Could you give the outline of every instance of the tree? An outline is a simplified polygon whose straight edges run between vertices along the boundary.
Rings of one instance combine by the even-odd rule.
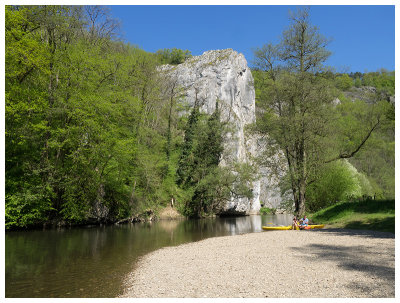
[[[268,136],[271,145],[266,148],[266,163],[271,164],[278,154],[281,154],[289,176],[296,214],[303,215],[305,211],[307,187],[315,181],[325,164],[338,159],[351,157],[359,151],[379,122],[373,119],[373,125],[363,137],[353,141],[353,145],[347,146],[351,151],[337,150],[333,141],[335,115],[335,108],[332,101],[336,95],[332,81],[324,76],[323,64],[331,54],[326,48],[329,41],[320,34],[317,27],[310,25],[309,9],[303,9],[291,15],[291,25],[282,35],[281,42],[277,45],[270,44],[255,50],[255,65],[265,73],[255,81],[258,88],[257,104],[259,108],[257,120],[255,128],[257,132]]]
[[[188,50],[183,50],[175,48],[171,48],[173,49],[165,49],[159,50],[155,53],[157,57],[161,64],[169,64],[176,65],[180,64],[184,62],[189,58],[192,57],[191,52]]]
[[[361,172],[367,176],[373,188],[372,196],[389,199],[393,199],[395,191],[394,181],[395,179],[395,152],[394,148],[395,138],[395,134],[394,105],[384,99],[376,103],[372,104],[359,100],[349,100],[340,96],[341,102],[336,108],[338,114],[335,128],[337,137],[334,142],[336,142],[336,148],[342,151],[354,149],[363,136],[373,127],[379,117],[379,124],[374,130],[359,152],[349,159],[349,162]],[[361,119],[356,117],[364,117]]]
[[[219,105],[217,99],[216,104],[216,108],[213,114],[207,115],[199,112],[199,107],[201,100],[197,98],[197,90],[195,104],[188,119],[185,129],[185,137],[182,146],[182,152],[178,163],[177,182],[181,189],[186,193],[184,206],[182,212],[189,217],[202,217],[221,212],[228,201],[234,198],[252,197],[251,183],[254,179],[254,171],[249,164],[230,163],[223,167],[220,166],[220,162],[223,156],[224,148],[224,140],[228,127],[227,123],[221,121]]]
[[[196,97],[194,106],[190,114],[185,128],[184,141],[180,158],[178,163],[177,176],[177,184],[183,187],[191,184],[192,172],[194,168],[193,156],[193,152],[195,144],[196,131],[198,123],[200,116],[200,112],[199,108],[200,106],[198,96],[198,90],[195,91]]]
[[[362,82],[360,78],[358,77],[356,78],[355,78],[354,82],[354,86],[358,88],[360,88],[362,86]]]
[[[344,202],[352,199],[361,197],[363,195],[371,195],[371,192],[368,187],[368,181],[365,182],[366,178],[365,176],[361,174],[345,160],[340,160],[327,164],[324,168],[324,170],[318,178],[311,184],[307,188],[307,206],[310,211],[314,212],[339,202]]]
[[[336,87],[340,89],[345,91],[350,89],[353,85],[353,80],[348,74],[344,74],[337,77],[336,77],[335,81]]]
[[[165,153],[166,146],[177,139],[170,124],[174,115],[174,101],[162,91],[157,67],[159,63],[154,55],[116,40],[116,25],[105,7],[57,6],[6,6],[6,136],[6,199],[5,204],[7,228],[24,227],[51,222],[77,223],[111,221],[129,216],[147,208],[155,208],[168,201],[168,184],[164,184],[166,160]]]
[[[201,217],[216,210],[220,203],[215,203],[217,199],[217,192],[215,189],[218,183],[215,175],[219,175],[220,171],[218,167],[223,151],[223,135],[224,133],[223,126],[220,120],[220,114],[217,100],[215,112],[210,116],[204,122],[200,120],[196,125],[191,124],[197,128],[195,132],[195,140],[190,158],[191,158],[191,168],[189,172],[190,176],[186,178],[187,181],[186,186],[192,187],[193,195],[186,205],[185,213],[192,217]]]

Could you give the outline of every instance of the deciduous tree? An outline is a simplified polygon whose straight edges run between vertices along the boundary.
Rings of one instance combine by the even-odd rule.
[[[371,132],[379,125],[379,120],[373,115],[369,117],[372,124],[366,132],[359,131],[362,135],[353,140],[351,145],[340,151],[335,146],[340,140],[335,132],[335,108],[333,101],[336,95],[332,81],[324,76],[324,70],[323,65],[331,53],[327,49],[329,40],[321,35],[317,27],[310,25],[309,9],[302,9],[291,15],[291,26],[282,34],[281,41],[278,45],[269,44],[255,50],[255,64],[263,73],[257,74],[256,78],[258,114],[256,126],[256,130],[260,133],[268,136],[268,142],[273,144],[265,148],[267,152],[266,157],[268,165],[274,162],[270,159],[276,159],[277,154],[281,153],[285,166],[290,177],[290,181],[296,213],[303,215],[305,211],[307,187],[313,183],[325,164],[337,159],[348,158],[357,153],[369,137]]]

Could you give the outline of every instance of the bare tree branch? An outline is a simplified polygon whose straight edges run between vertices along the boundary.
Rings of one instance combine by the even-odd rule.
[[[336,157],[326,161],[323,163],[327,163],[326,164],[340,159],[344,159],[353,157],[362,147],[369,138],[374,130],[377,128],[380,123],[380,119],[378,117],[378,120],[374,126],[370,129],[368,133],[362,141],[357,147],[355,150],[349,153],[345,152],[340,154]]]

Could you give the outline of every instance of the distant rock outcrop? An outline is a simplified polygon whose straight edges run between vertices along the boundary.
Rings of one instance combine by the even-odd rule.
[[[348,98],[349,98],[353,101],[357,100],[361,100],[367,103],[374,103],[378,100],[385,100],[393,104],[395,104],[395,95],[391,96],[388,94],[383,92],[379,92],[375,87],[369,86],[362,86],[360,87],[353,87],[347,91],[344,92],[344,95]]]
[[[218,100],[221,112],[221,120],[229,122],[235,130],[228,134],[225,146],[225,153],[220,165],[235,161],[251,163],[251,159],[259,153],[258,139],[253,136],[246,135],[245,126],[255,121],[255,93],[253,77],[244,56],[231,49],[207,51],[200,56],[192,57],[182,64],[175,66],[168,65],[162,66],[161,70],[166,71],[170,77],[176,79],[178,85],[186,89],[182,102],[194,107],[195,100],[200,103],[200,111],[211,114],[215,111],[216,101]],[[276,207],[281,200],[278,194],[277,186],[264,177],[254,183],[253,191],[254,197],[250,199],[244,198],[239,199],[233,198],[224,207],[223,214],[246,214],[257,213],[260,208],[260,196],[273,198],[270,204]]]

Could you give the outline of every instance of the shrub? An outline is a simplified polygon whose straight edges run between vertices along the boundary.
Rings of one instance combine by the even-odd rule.
[[[307,201],[307,209],[310,211],[316,211],[322,208],[353,198],[360,197],[364,194],[367,194],[368,188],[369,187],[368,180],[364,177],[350,164],[346,161],[337,161],[330,164],[316,177],[316,181],[309,186],[306,193]]]
[[[261,207],[260,212],[261,215],[270,214],[275,214],[277,209],[275,208]]]

